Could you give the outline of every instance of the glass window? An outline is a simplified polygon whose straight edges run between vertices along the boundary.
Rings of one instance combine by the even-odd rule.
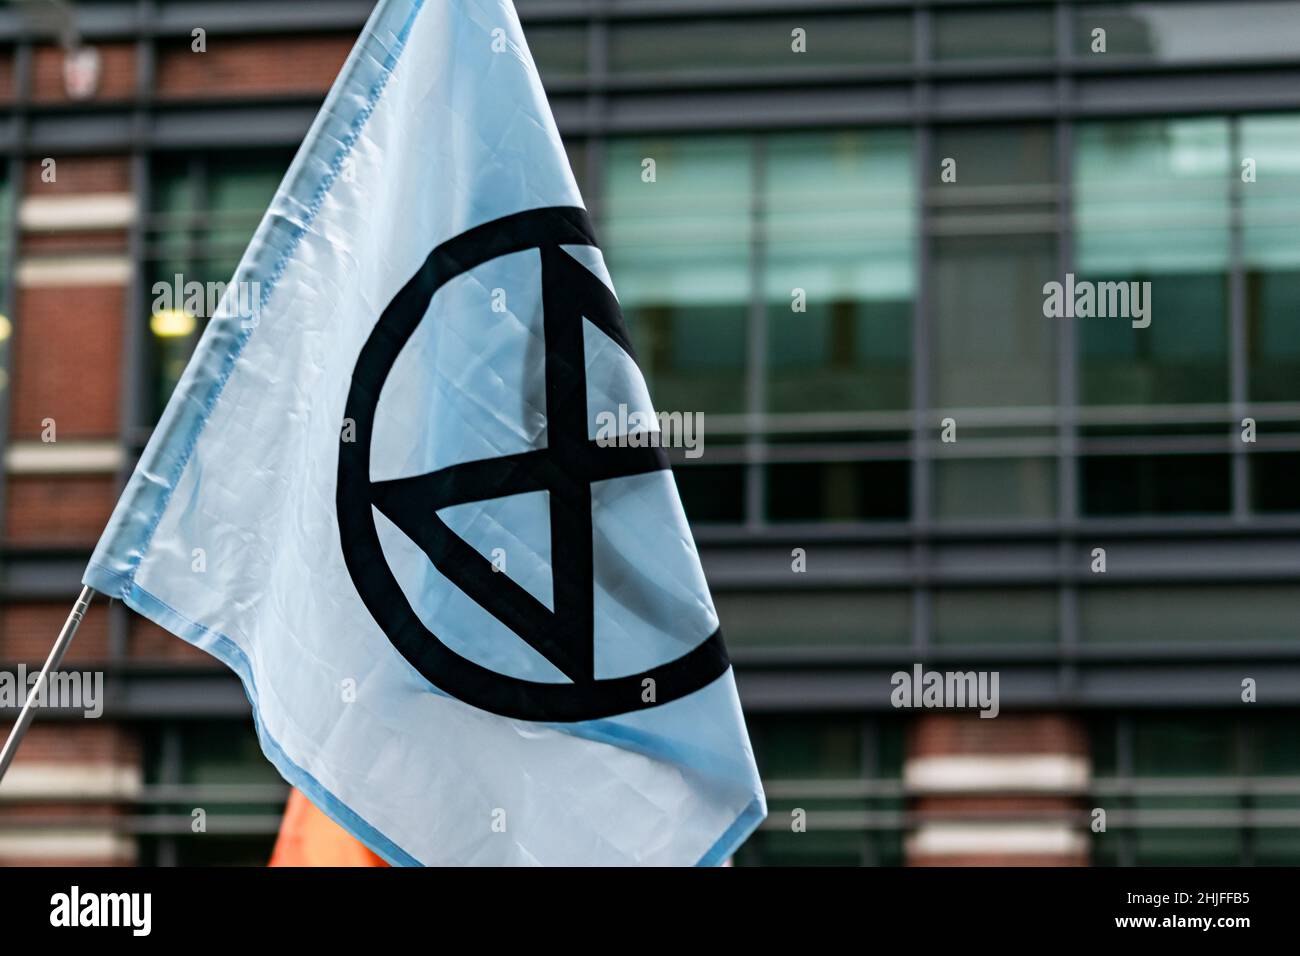
[[[796,16],[756,17],[696,20],[661,20],[641,22],[613,22],[609,40],[609,69],[614,74],[800,70],[905,63],[912,58],[912,21],[909,14],[853,15],[800,15]],[[805,52],[795,52],[794,29],[805,30]]]
[[[774,137],[767,141],[763,193],[768,353],[767,407],[774,412],[898,409],[909,406],[912,309],[915,282],[912,136],[906,131],[871,131]]]
[[[1300,749],[1295,744],[1295,729],[1297,725],[1297,715],[1289,714],[1260,716],[1248,722],[1247,731],[1249,772],[1261,775],[1300,775]]]
[[[1246,296],[1249,384],[1250,399],[1258,401],[1300,401],[1300,322],[1296,322],[1296,305],[1300,300],[1300,116],[1259,116],[1242,118],[1239,125],[1242,159],[1253,162],[1254,180],[1240,182]],[[1249,167],[1243,167],[1237,178],[1247,173]]]
[[[1165,794],[1159,792],[1135,796],[1130,803],[1143,823],[1136,832],[1133,846],[1138,865],[1233,865],[1241,863],[1244,835],[1241,830],[1207,827],[1198,828],[1159,826],[1173,813],[1187,811],[1232,813],[1239,805],[1236,797],[1226,794]],[[1147,718],[1134,722],[1134,776],[1141,778],[1166,777],[1226,777],[1240,772],[1234,721],[1204,715],[1173,718]]]
[[[1086,123],[1076,129],[1076,300],[1101,282],[1122,282],[1145,302],[1146,315],[1094,316],[1076,318],[1080,352],[1080,401],[1085,404],[1143,404],[1226,401],[1228,394],[1228,361],[1229,151],[1227,122],[1219,118]],[[1150,325],[1135,328],[1133,321]]]
[[[1083,455],[1080,460],[1082,492],[1082,513],[1094,517],[1148,515],[1205,514],[1228,512],[1231,506],[1231,463],[1227,454],[1175,454],[1159,455],[1131,453],[1119,455]]]
[[[1081,56],[1092,56],[1093,29],[1106,30],[1106,55],[1137,56],[1163,62],[1181,62],[1201,60],[1245,60],[1261,58],[1293,58],[1300,47],[1300,9],[1292,2],[1257,0],[1237,0],[1233,3],[1213,2],[1150,2],[1104,5],[1080,4],[1075,10],[1075,51]]]
[[[933,405],[943,408],[1052,405],[1056,401],[1055,330],[1043,314],[1043,284],[1057,272],[1055,165],[1054,137],[1050,126],[946,128],[936,132],[935,147],[941,162],[932,173],[927,199],[931,212],[933,275],[932,357]],[[956,175],[954,182],[943,182],[944,168]]]
[[[1233,721],[1209,717],[1184,717],[1180,718],[1148,718],[1137,721],[1134,730],[1134,773],[1138,776],[1205,776],[1229,774],[1237,770],[1234,744],[1236,731]]]
[[[755,755],[760,774],[767,779],[859,778],[864,770],[863,724],[860,718],[849,716],[812,716],[802,715],[760,720],[754,734]]]
[[[1294,741],[1295,714],[1283,713],[1233,718],[1223,714],[1143,714],[1097,720],[1092,735],[1093,777],[1100,785],[1096,804],[1125,817],[1093,840],[1095,863],[1110,864],[1125,862],[1146,865],[1224,864],[1293,865],[1300,857],[1300,828],[1242,823],[1242,810],[1295,812],[1300,803],[1295,795],[1252,786],[1249,777],[1268,775],[1294,776],[1300,768]],[[1129,730],[1131,765],[1121,766],[1119,742]]]
[[[935,644],[944,645],[1049,644],[1057,641],[1058,623],[1058,604],[1055,590],[1007,588],[992,590],[950,588],[938,590],[933,594],[933,639]]]
[[[749,721],[756,759],[768,793],[770,820],[736,855],[737,865],[902,865],[901,788],[899,783],[903,758],[903,727],[900,721],[865,720],[858,715],[759,715]],[[807,814],[808,832],[792,833],[787,825],[796,806]],[[876,827],[859,822],[865,813],[882,820]],[[888,818],[890,813],[897,815],[894,824]],[[854,793],[856,784],[864,790]]]
[[[933,15],[934,57],[938,60],[956,60],[1018,58],[1050,58],[1055,51],[1055,29],[1053,11],[1047,7],[1015,8],[939,9]]]
[[[146,353],[150,387],[146,413],[151,424],[161,414],[220,295],[231,278],[292,157],[287,152],[275,151],[228,155],[206,154],[157,157],[152,172],[145,292],[149,310],[149,330]]]
[[[1057,513],[1056,462],[1046,458],[1001,459],[937,458],[933,462],[935,517],[941,520],[1049,519]]]
[[[145,836],[140,839],[140,857],[143,864],[264,866],[269,859],[287,789],[274,767],[262,754],[252,723],[225,721],[195,721],[146,728],[143,734],[145,779],[148,784],[176,787],[183,793],[175,803],[149,804],[143,813],[153,819],[159,836]],[[192,831],[192,810],[201,805],[207,813],[208,832],[196,836]],[[230,789],[223,795],[213,795],[202,788],[215,786]],[[231,833],[237,823],[240,832]]]
[[[617,140],[608,146],[605,168],[605,254],[655,407],[665,411],[741,412],[745,404],[746,319],[750,302],[753,180],[751,141],[743,138],[703,138],[697,139]]]
[[[901,461],[812,462],[772,464],[767,467],[767,516],[770,521],[837,521],[906,520],[909,514],[910,463]]]
[[[1252,453],[1249,458],[1252,484],[1252,502],[1254,510],[1260,512],[1300,512],[1300,481],[1296,480],[1300,472],[1300,452],[1276,452],[1272,453]]]
[[[729,648],[763,647],[797,649],[836,647],[902,646],[910,643],[911,599],[907,591],[820,591],[815,592],[745,593],[725,592],[713,595]]]
[[[692,525],[713,523],[728,524],[742,523],[745,519],[746,484],[744,465],[714,465],[686,464],[673,466],[673,474],[687,519]]]
[[[526,32],[527,42],[537,67],[538,72],[544,82],[575,79],[583,76],[588,70],[588,39],[586,26],[550,25],[527,25]]]
[[[1300,595],[1300,585],[1224,585],[1170,586],[1120,586],[1083,588],[1080,592],[1081,637],[1085,642],[1107,643],[1197,642],[1235,643],[1295,642],[1300,636],[1300,623],[1293,612]]]

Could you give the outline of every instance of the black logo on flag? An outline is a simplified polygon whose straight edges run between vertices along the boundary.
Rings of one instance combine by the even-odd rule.
[[[432,684],[461,700],[488,711],[522,719],[567,722],[611,716],[679,699],[711,683],[729,667],[720,629],[683,656],[638,674],[596,680],[595,671],[591,483],[669,468],[661,448],[602,447],[589,439],[583,320],[591,322],[632,357],[617,300],[603,282],[562,249],[561,245],[597,245],[584,209],[555,207],[522,212],[476,227],[437,247],[387,306],[359,355],[344,413],[354,427],[351,441],[341,442],[336,503],[345,562],[364,604],[399,652]],[[495,258],[537,248],[541,259],[547,448],[468,462],[414,477],[370,482],[371,442],[378,399],[394,362],[424,317],[436,292],[451,280]],[[409,604],[382,551],[372,505],[421,548],[441,574],[561,671],[571,683],[532,682],[488,669],[454,652],[428,629]],[[436,513],[446,507],[536,491],[548,491],[553,595],[553,611],[505,574],[495,573],[490,562],[446,525]],[[653,700],[644,699],[648,679],[653,681]]]

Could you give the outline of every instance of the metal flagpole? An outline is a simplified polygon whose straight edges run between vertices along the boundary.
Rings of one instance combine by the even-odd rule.
[[[31,690],[17,720],[0,752],[0,782],[2,782],[6,772],[34,716],[35,702],[46,682],[48,675],[58,667],[96,592],[86,585],[78,597],[40,673],[38,680]]]

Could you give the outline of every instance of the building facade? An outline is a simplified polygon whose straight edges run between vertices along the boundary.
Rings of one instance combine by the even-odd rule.
[[[918,0],[516,0],[658,408],[704,415],[704,454],[674,462],[734,661],[772,812],[737,863],[994,863],[1136,865],[1300,863],[1300,622],[1300,67],[1300,2]],[[75,3],[80,47],[18,7],[0,10],[0,304],[0,493],[0,671],[40,664],[66,614],[91,549],[194,345],[218,283],[226,282],[370,8],[366,0]],[[84,623],[64,666],[105,674],[103,717],[42,712],[0,793],[0,863],[264,863],[287,791],[259,751],[239,682],[200,652],[102,599]],[[916,668],[998,675],[999,714],[895,707],[893,675]],[[1106,289],[1110,307],[1051,313],[1046,287]]]

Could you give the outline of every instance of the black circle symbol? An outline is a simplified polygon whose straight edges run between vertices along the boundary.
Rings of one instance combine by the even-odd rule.
[[[340,444],[336,503],[344,560],[362,601],[397,650],[435,687],[467,703],[502,716],[544,721],[569,722],[612,716],[678,699],[705,687],[730,666],[719,629],[683,656],[637,674],[597,680],[595,673],[591,482],[668,469],[662,449],[602,446],[589,439],[583,318],[592,323],[634,359],[616,298],[599,278],[560,247],[597,245],[585,210],[575,206],[529,210],[478,226],[438,246],[387,306],[361,350],[353,372],[344,418],[352,431]],[[546,448],[467,462],[413,477],[371,482],[371,443],[378,398],[396,359],[429,310],[434,294],[450,280],[495,258],[532,249],[540,252],[545,360]],[[384,556],[372,508],[382,513],[421,549],[448,580],[561,671],[569,683],[532,682],[486,668],[454,652],[427,627],[412,608]],[[553,611],[503,573],[444,523],[436,512],[449,506],[544,490],[549,500]]]

